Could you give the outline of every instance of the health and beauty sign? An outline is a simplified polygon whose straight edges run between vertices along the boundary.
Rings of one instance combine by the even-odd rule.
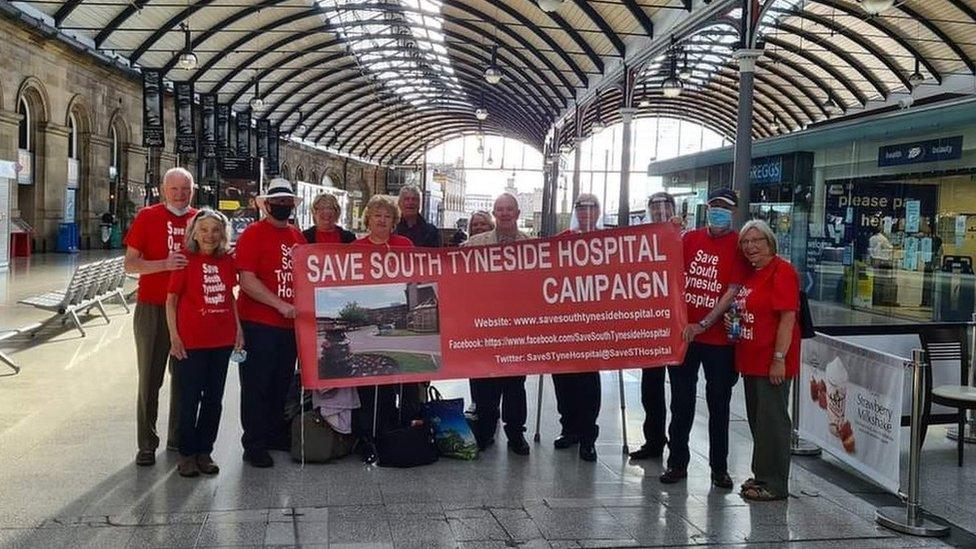
[[[858,346],[824,335],[803,342],[800,375],[799,433],[802,437],[817,444],[824,450],[862,473],[887,490],[897,494],[899,487],[899,467],[902,401],[906,359]]]
[[[950,137],[902,144],[883,146],[879,148],[878,161],[878,166],[882,167],[960,159],[962,156],[963,136]]]
[[[306,389],[381,384],[448,378],[471,378],[660,366],[681,362],[686,349],[680,334],[687,323],[683,292],[685,283],[679,230],[669,224],[646,225],[493,246],[432,249],[342,246],[322,244],[299,246],[292,252],[293,273],[297,314],[296,327],[303,383]]]

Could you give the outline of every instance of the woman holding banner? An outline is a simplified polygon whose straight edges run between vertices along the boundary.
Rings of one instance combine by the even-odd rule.
[[[597,458],[595,444],[599,431],[597,420],[601,403],[601,393],[600,372],[594,371],[575,373],[552,374],[558,411],[560,415],[561,435],[553,442],[555,449],[567,449],[579,443],[578,456],[585,461],[594,462]],[[602,212],[598,198],[594,194],[582,193],[575,199],[571,227],[562,234],[574,234],[602,229]]]
[[[726,324],[733,339],[738,336],[735,346],[736,368],[743,377],[748,421],[754,441],[752,464],[754,477],[744,482],[741,489],[742,498],[751,501],[770,501],[788,498],[790,455],[791,420],[789,415],[790,381],[798,375],[801,336],[797,313],[800,299],[798,275],[790,263],[777,256],[777,242],[774,234],[764,220],[752,220],[745,224],[738,235],[740,248],[754,270],[747,278],[736,296],[731,312],[726,314]]]
[[[468,222],[468,233],[466,239],[481,234],[486,233],[494,229],[494,223],[490,213],[483,210],[476,210],[470,216]],[[484,399],[478,392],[482,385],[478,383],[478,379],[469,379],[469,389],[471,397],[471,402],[465,413],[475,424],[477,421],[477,410],[476,401]],[[461,246],[465,242],[461,242],[457,245]]]
[[[361,406],[354,420],[354,432],[359,439],[368,442],[362,446],[364,461],[373,461],[375,457],[373,434],[398,427],[397,393],[410,402],[401,401],[399,406],[409,409],[419,407],[419,389],[404,391],[402,383],[378,386],[362,386],[358,388]],[[392,234],[399,221],[400,213],[395,197],[385,195],[373,195],[366,204],[363,214],[363,222],[368,231],[367,235],[354,241],[352,246],[382,248],[414,248],[412,241],[406,237]]]
[[[341,216],[341,208],[337,199],[334,195],[327,193],[322,193],[314,198],[311,205],[313,216],[314,226],[306,229],[302,233],[308,243],[350,243],[356,240],[356,235],[336,224]]]

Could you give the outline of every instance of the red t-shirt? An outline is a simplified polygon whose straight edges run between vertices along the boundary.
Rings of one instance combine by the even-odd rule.
[[[357,239],[352,244],[356,246],[381,247],[400,248],[411,248],[415,246],[409,238],[399,235],[394,234],[390,236],[389,241],[385,244],[378,244],[369,240],[368,236]]]
[[[234,346],[236,340],[237,326],[233,311],[233,289],[237,284],[237,276],[233,258],[229,255],[217,257],[200,254],[188,254],[188,264],[184,269],[173,271],[169,278],[168,292],[179,296],[177,310],[177,329],[186,349],[202,349]]]
[[[178,252],[183,249],[186,225],[197,212],[191,207],[184,216],[175,216],[161,203],[143,208],[137,214],[124,240],[125,245],[139,251],[145,260],[157,260],[166,259],[171,252]],[[168,282],[170,277],[169,270],[139,276],[137,302],[161,306],[165,306]]]
[[[742,283],[751,268],[738,246],[738,235],[734,231],[718,237],[711,236],[707,227],[686,232],[682,238],[686,279],[685,296],[689,324],[701,321],[715,306],[727,290],[730,285]],[[721,319],[719,319],[706,330],[695,338],[695,342],[714,345],[731,345]]]
[[[745,282],[736,297],[735,304],[740,308],[742,333],[741,339],[736,344],[736,368],[742,375],[755,376],[768,376],[775,350],[775,343],[780,311],[799,311],[799,278],[791,263],[775,256],[764,268],[753,273]],[[799,319],[797,319],[785,361],[786,377],[795,377],[799,372],[800,342],[801,336]]]
[[[325,243],[329,244],[334,243],[342,243],[341,239],[342,233],[337,229],[330,231],[323,231],[317,229],[315,233],[316,243]]]
[[[306,240],[298,229],[291,225],[279,229],[265,220],[249,225],[238,239],[236,246],[236,262],[238,271],[251,271],[272,292],[287,303],[293,303],[294,296],[292,266],[292,246],[299,244],[306,244]],[[245,292],[241,292],[238,303],[238,312],[242,320],[284,328],[293,328],[294,320],[283,317],[277,310],[250,297]]]

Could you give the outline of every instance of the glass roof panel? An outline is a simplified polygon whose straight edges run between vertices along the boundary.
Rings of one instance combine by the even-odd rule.
[[[441,97],[457,98],[466,96],[447,56],[442,25],[441,0],[317,0],[328,22],[346,42],[365,74],[375,75],[382,84],[415,107],[431,107]]]

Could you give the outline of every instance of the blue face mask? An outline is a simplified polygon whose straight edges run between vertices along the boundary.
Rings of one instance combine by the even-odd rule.
[[[721,208],[708,208],[707,213],[707,222],[709,226],[718,229],[729,229],[732,224],[732,212],[729,210]]]

